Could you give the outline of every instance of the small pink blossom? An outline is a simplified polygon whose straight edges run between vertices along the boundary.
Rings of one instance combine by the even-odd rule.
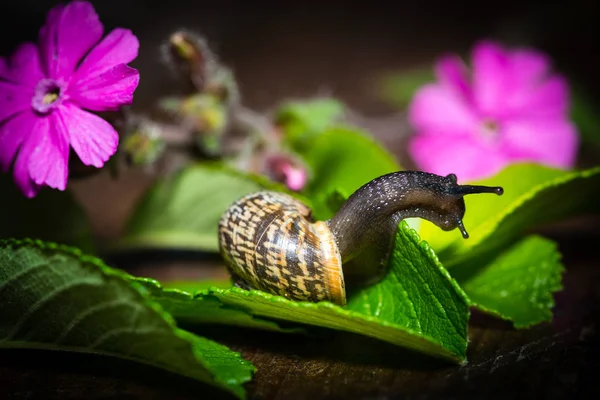
[[[56,6],[48,14],[45,24],[40,31],[38,45],[27,43],[20,45],[9,59],[0,58],[0,163],[5,173],[14,162],[13,175],[18,186],[27,197],[34,197],[43,185],[61,190],[65,190],[68,174],[68,161],[71,147],[84,164],[99,168],[116,152],[119,136],[107,121],[88,111],[111,111],[131,102],[139,80],[138,70],[125,65],[137,57],[139,44],[137,39],[129,30],[118,28],[113,30],[103,39],[104,29],[92,5],[87,2],[75,1],[65,6]]]
[[[545,55],[530,49],[506,50],[495,42],[483,41],[476,44],[472,53],[472,71],[468,69],[457,55],[444,56],[436,65],[437,82],[419,88],[409,107],[409,119],[416,132],[409,145],[409,152],[417,167],[423,170],[442,175],[455,173],[463,180],[473,180],[493,175],[509,164],[519,162],[533,162],[560,168],[569,168],[574,165],[578,146],[578,135],[568,116],[569,98],[568,84],[562,76],[551,73],[549,61]]]
[[[307,182],[308,178],[306,170],[299,162],[288,156],[280,154],[275,155],[266,156],[266,164],[267,174],[273,179],[286,185],[290,190],[299,191],[303,189]]]

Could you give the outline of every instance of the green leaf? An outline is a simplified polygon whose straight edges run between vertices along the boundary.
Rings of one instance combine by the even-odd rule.
[[[438,260],[435,254],[426,242],[420,240],[416,232],[403,222],[397,234],[394,248],[390,261],[390,271],[380,283],[365,288],[348,302],[348,309],[376,317],[385,321],[389,321],[433,339],[455,354],[465,355],[467,344],[466,340],[469,311],[468,299],[456,282]]]
[[[241,398],[246,397],[242,383],[249,381],[254,370],[251,364],[224,346],[177,328],[171,316],[163,311],[159,305],[150,299],[142,285],[131,284],[131,277],[107,267],[98,259],[83,255],[78,251],[58,245],[26,240],[18,241],[0,241],[0,316],[0,347],[53,349],[100,354],[128,359],[162,368],[227,390]]]
[[[141,200],[129,222],[124,236],[115,246],[116,250],[135,248],[172,248],[218,252],[218,222],[223,212],[234,202],[245,195],[265,188],[282,190],[280,186],[259,177],[249,176],[215,165],[197,164],[182,170],[177,176],[159,181]]]
[[[156,281],[149,279],[143,278],[144,280],[148,280],[153,285],[157,285],[169,289],[175,289],[184,291],[192,293],[209,289],[215,287],[227,289],[233,286],[233,282],[229,279],[225,280],[211,280],[189,281],[185,280],[167,281],[161,281],[160,284]]]
[[[434,73],[431,67],[427,66],[428,67],[418,68],[400,73],[388,74],[381,79],[380,87],[380,91],[382,99],[387,101],[391,104],[404,108],[409,104],[417,90],[424,85],[435,81]]]
[[[423,221],[419,230],[420,236],[431,244],[446,267],[454,267],[481,253],[493,250],[509,244],[517,239],[526,229],[575,215],[600,211],[600,167],[579,171],[565,171],[534,164],[516,164],[506,168],[496,176],[476,183],[487,185],[498,185],[504,187],[504,195],[498,197],[486,194],[466,196],[465,201],[467,211],[463,222],[470,235],[470,239],[464,240],[455,231],[443,232],[427,221]]]
[[[542,322],[552,320],[553,293],[561,289],[561,275],[564,269],[560,261],[560,255],[554,242],[538,236],[530,236],[519,242],[493,260],[483,269],[461,283],[463,288],[475,306],[483,310],[512,321],[517,328],[522,328]]]
[[[0,189],[3,193],[0,197],[0,238],[33,238],[58,242],[78,247],[90,253],[94,251],[94,244],[88,219],[82,209],[69,191],[60,191],[44,187],[37,196],[31,199],[25,197],[18,189],[10,175],[2,174],[0,178]]]
[[[203,297],[203,294],[212,290],[228,290],[232,288],[232,281],[218,282],[171,282],[162,284],[152,279],[140,278],[131,278],[136,282],[142,284],[154,300],[161,304],[164,310],[175,317],[180,322],[188,324],[223,324],[240,326],[250,328],[289,333],[305,332],[299,327],[284,327],[272,320],[254,316],[244,310],[228,306],[214,298],[208,297],[198,302],[197,297]]]
[[[402,223],[397,235],[391,263],[391,271],[383,280],[351,297],[346,308],[327,302],[312,303],[291,301],[284,298],[259,291],[247,291],[235,287],[230,289],[213,288],[193,294],[153,291],[154,298],[162,304],[168,304],[171,300],[164,300],[170,296],[180,296],[181,300],[177,307],[166,306],[175,318],[182,318],[202,323],[207,314],[199,311],[205,309],[204,302],[217,302],[227,309],[245,313],[253,318],[275,320],[322,327],[362,334],[454,362],[462,362],[465,358],[467,342],[468,301],[460,289],[443,268],[427,244],[419,240],[415,232]],[[246,322],[238,317],[221,322],[242,325]],[[209,314],[207,318],[214,318]]]
[[[299,154],[309,166],[313,173],[313,177],[303,192],[312,201],[314,214],[323,220],[332,215],[329,202],[332,195],[336,192],[344,194],[350,194],[366,183],[375,178],[388,173],[400,170],[399,166],[392,155],[388,152],[372,138],[360,130],[343,127],[332,127],[325,131],[311,142],[310,148]]]
[[[296,151],[304,151],[310,146],[312,141],[343,116],[344,108],[343,104],[334,99],[324,98],[305,101],[290,101],[282,105],[277,111],[275,117],[276,123],[282,127],[286,132],[286,144]]]

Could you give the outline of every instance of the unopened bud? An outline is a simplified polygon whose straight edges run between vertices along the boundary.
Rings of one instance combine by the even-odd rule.
[[[214,58],[204,39],[200,37],[184,31],[179,31],[172,34],[169,39],[167,49],[167,61],[181,73],[188,78],[197,91],[203,91],[212,69],[214,68]]]
[[[148,124],[144,124],[131,132],[127,135],[121,145],[121,150],[125,155],[128,162],[134,165],[149,165],[155,163],[161,156],[165,147],[165,144],[161,137],[159,129]]]

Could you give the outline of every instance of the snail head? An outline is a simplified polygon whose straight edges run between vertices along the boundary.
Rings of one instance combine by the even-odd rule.
[[[449,174],[440,178],[436,186],[440,185],[435,192],[439,198],[437,203],[439,207],[437,211],[439,212],[436,223],[442,230],[449,231],[458,228],[464,238],[467,239],[469,235],[463,223],[463,219],[465,212],[465,207],[464,196],[472,194],[490,193],[498,195],[502,195],[504,191],[502,187],[496,186],[470,185],[458,185],[456,174]]]

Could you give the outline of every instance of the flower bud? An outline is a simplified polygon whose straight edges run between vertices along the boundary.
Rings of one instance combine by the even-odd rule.
[[[197,91],[203,91],[208,80],[215,63],[214,57],[204,39],[188,32],[182,31],[177,31],[170,36],[166,49],[165,54],[167,62],[178,72],[190,80],[192,84]]]
[[[299,191],[303,189],[307,182],[308,178],[306,169],[302,162],[291,156],[283,154],[277,154],[266,157],[265,167],[267,176],[276,181],[284,183],[290,190]]]
[[[135,165],[149,165],[155,163],[163,153],[165,148],[165,144],[160,135],[160,130],[156,127],[149,123],[143,123],[127,134],[121,145],[120,149],[124,154],[128,163]]]

